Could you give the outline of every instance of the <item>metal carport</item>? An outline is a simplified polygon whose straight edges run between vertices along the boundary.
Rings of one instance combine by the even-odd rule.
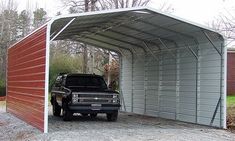
[[[149,8],[131,8],[129,9],[120,9],[108,11],[91,12],[53,18],[45,25],[9,48],[8,52],[7,95],[7,111],[14,114],[32,125],[37,127],[45,132],[48,132],[48,95],[49,61],[50,42],[54,40],[63,40],[68,39],[85,43],[98,47],[108,49],[117,52],[120,56],[121,60],[120,81],[120,90],[122,97],[122,110],[135,113],[206,125],[218,127],[226,129],[226,50],[224,46],[224,40],[222,36],[216,32],[207,28],[171,15],[164,14],[159,11]],[[37,103],[31,102],[36,99]],[[38,67],[42,69],[34,69]]]

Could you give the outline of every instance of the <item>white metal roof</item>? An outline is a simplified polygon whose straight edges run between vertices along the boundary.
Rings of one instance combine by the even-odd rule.
[[[97,46],[101,46],[104,44],[121,48],[126,48],[141,47],[143,42],[151,42],[156,44],[160,44],[159,38],[165,42],[173,42],[178,43],[185,40],[197,43],[200,42],[208,42],[208,39],[205,34],[208,35],[212,42],[220,41],[224,40],[222,36],[218,33],[208,28],[182,19],[168,14],[163,13],[157,10],[150,8],[128,8],[126,9],[118,9],[106,11],[101,11],[73,14],[66,16],[60,16],[52,19],[49,25],[51,29],[51,39],[58,40],[62,40],[66,39],[75,40],[87,43],[96,44]]]

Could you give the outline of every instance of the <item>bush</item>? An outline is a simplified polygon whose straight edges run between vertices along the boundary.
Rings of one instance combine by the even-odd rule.
[[[81,72],[82,64],[81,66],[82,59],[78,56],[79,57],[73,56],[72,56],[64,54],[57,54],[56,56],[50,59],[51,60],[50,63],[49,81],[49,89],[51,90],[53,84],[56,78],[59,73],[68,73],[77,72]]]
[[[2,96],[6,96],[6,92],[5,81],[1,79],[0,80],[0,98]]]

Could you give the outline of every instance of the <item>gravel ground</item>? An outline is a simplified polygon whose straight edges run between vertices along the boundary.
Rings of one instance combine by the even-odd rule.
[[[137,114],[120,113],[119,118],[117,122],[107,122],[105,115],[98,115],[97,119],[92,119],[88,117],[75,116],[71,122],[64,122],[61,118],[57,117],[53,117],[51,111],[49,111],[49,134],[43,134],[35,128],[29,125],[9,114],[4,112],[5,111],[0,111],[0,141],[11,140],[38,140],[67,141],[77,140],[86,141],[117,141],[121,140],[132,141],[144,141],[148,140],[150,141],[154,140],[163,141],[186,141],[190,140],[199,141],[235,141],[235,134],[229,132],[225,130],[210,128],[211,127],[202,126],[169,120],[144,116],[136,115]]]

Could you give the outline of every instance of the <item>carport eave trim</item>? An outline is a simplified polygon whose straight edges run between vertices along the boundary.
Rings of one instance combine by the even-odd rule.
[[[105,10],[101,11],[87,12],[76,14],[61,15],[53,18],[49,21],[53,23],[54,22],[57,20],[64,18],[68,18],[88,16],[93,15],[106,14],[111,13],[126,12],[130,11],[147,10],[153,12],[157,14],[159,14],[178,21],[183,23],[191,25],[201,29],[202,30],[206,30],[210,32],[212,32],[220,36],[221,37],[223,42],[225,41],[224,35],[223,35],[220,33],[219,33],[213,29],[204,25],[194,22],[188,20],[177,16],[169,13],[163,12],[154,8],[146,6],[142,7],[138,7],[124,8],[119,9]],[[50,27],[52,25],[51,23]]]
[[[224,129],[227,129],[227,55],[228,51],[226,47],[225,46],[226,42],[225,40],[222,44],[224,52],[223,50],[224,55],[223,53],[222,55],[224,56],[224,63],[223,61],[224,65],[223,63],[224,69],[223,67],[224,75],[223,73],[224,77],[224,84],[222,85],[224,85],[223,89],[224,87],[223,94],[223,101],[224,105],[223,110],[224,115],[223,116],[223,125],[222,125]]]
[[[166,16],[172,19],[177,20],[186,24],[191,24],[189,25],[195,26],[202,29],[212,32],[216,33],[217,34],[221,37],[223,42],[225,41],[224,35],[223,35],[220,33],[219,33],[215,30],[207,26],[191,21],[180,17],[169,13],[163,12],[154,8],[150,7],[146,7],[146,9],[152,11],[161,15]]]
[[[74,14],[60,15],[55,17],[50,20],[52,22],[50,26],[51,26],[54,21],[65,18],[81,17],[86,16],[94,15],[105,14],[111,13],[126,12],[130,11],[145,10],[151,10],[147,7],[133,7],[129,8],[124,8],[116,9],[108,10],[94,11],[90,12],[78,13]]]
[[[51,34],[50,36],[51,24],[52,24],[54,20],[50,20],[47,24],[46,27],[47,25],[46,32],[46,52],[45,73],[45,83],[44,100],[44,133],[48,133],[48,105],[49,89],[49,67],[50,51],[50,38]]]

